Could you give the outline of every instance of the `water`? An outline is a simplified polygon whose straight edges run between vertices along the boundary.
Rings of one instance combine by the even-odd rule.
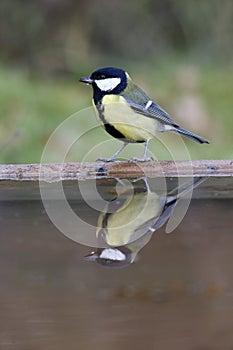
[[[134,262],[122,268],[109,268],[92,261],[85,261],[84,256],[95,250],[108,245],[97,239],[95,227],[90,231],[91,225],[95,225],[99,217],[99,212],[90,208],[83,202],[76,183],[66,182],[65,191],[74,212],[90,225],[89,229],[85,226],[76,227],[76,235],[72,240],[63,234],[51,223],[39,198],[38,184],[31,182],[1,182],[0,219],[1,223],[0,236],[0,349],[12,350],[43,349],[50,350],[71,349],[140,349],[144,347],[148,349],[233,349],[232,323],[233,319],[233,277],[232,272],[233,256],[232,252],[233,242],[232,221],[233,183],[231,179],[215,179],[207,180],[196,187],[191,204],[186,215],[179,226],[170,234],[165,233],[166,224],[154,233],[138,253]],[[113,200],[116,193],[116,180],[100,180],[97,187],[99,195],[106,200]],[[146,184],[142,181],[132,185],[137,189],[136,193],[146,193]],[[85,236],[94,246],[77,243],[78,240],[85,241]],[[169,189],[176,188],[174,181],[168,179],[167,184]],[[93,183],[84,183],[85,194],[92,187]],[[150,181],[150,188],[157,191],[155,183]],[[90,197],[94,204],[97,199]],[[123,192],[123,203],[126,198]]]

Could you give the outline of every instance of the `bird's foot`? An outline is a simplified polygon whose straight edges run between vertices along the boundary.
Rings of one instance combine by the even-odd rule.
[[[140,158],[134,157],[130,159],[129,162],[145,162],[150,161],[155,159],[152,157],[146,157]]]
[[[115,160],[115,156],[114,158],[112,157],[108,158],[97,158],[96,161],[110,162],[114,162]]]

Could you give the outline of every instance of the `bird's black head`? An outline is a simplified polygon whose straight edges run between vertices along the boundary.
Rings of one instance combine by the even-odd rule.
[[[97,103],[104,95],[109,94],[114,94],[118,95],[126,88],[127,84],[127,73],[123,70],[118,68],[110,67],[106,67],[97,70],[92,73],[90,77],[86,77],[80,78],[80,81],[92,85],[94,93],[94,99]]]

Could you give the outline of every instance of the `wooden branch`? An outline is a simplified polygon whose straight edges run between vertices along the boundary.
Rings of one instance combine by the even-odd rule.
[[[137,162],[131,162],[119,161],[107,163],[108,162],[71,163],[57,164],[59,163],[43,164],[24,164],[0,165],[0,180],[31,181],[39,181],[54,182],[62,180],[81,180],[99,178],[111,178],[115,177],[122,178],[136,178],[146,176],[153,178],[156,177],[193,177],[205,176],[212,177],[233,177],[233,160],[194,160],[192,161],[161,161]]]

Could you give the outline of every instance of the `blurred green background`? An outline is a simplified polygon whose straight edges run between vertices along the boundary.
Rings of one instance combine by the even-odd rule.
[[[0,137],[0,162],[5,163],[26,163],[39,162],[45,145],[50,135],[58,125],[69,116],[86,107],[91,106],[91,89],[77,82],[79,78],[102,66],[118,66],[127,70],[136,82],[147,91],[149,95],[171,114],[179,124],[211,140],[211,145],[200,145],[188,140],[185,141],[192,158],[228,159],[233,157],[232,141],[233,137],[233,54],[232,36],[233,30],[233,0],[136,0],[132,1],[104,0],[95,1],[61,0],[27,0],[23,2],[19,0],[0,0],[0,116],[1,120]],[[89,151],[90,143],[87,135],[84,142],[68,155],[66,160],[81,161],[84,153]],[[164,141],[168,140],[169,147],[177,148],[177,158],[187,158],[181,147],[177,146],[177,135],[162,135]],[[169,158],[169,154],[155,140],[150,147],[158,158]],[[61,149],[69,138],[69,133],[75,131],[67,129],[57,142],[57,150]],[[119,142],[115,140],[107,148],[100,156],[107,156],[117,149]],[[98,142],[112,138],[99,128],[95,133]],[[134,156],[134,146],[129,146],[129,150],[124,152],[124,156]]]

